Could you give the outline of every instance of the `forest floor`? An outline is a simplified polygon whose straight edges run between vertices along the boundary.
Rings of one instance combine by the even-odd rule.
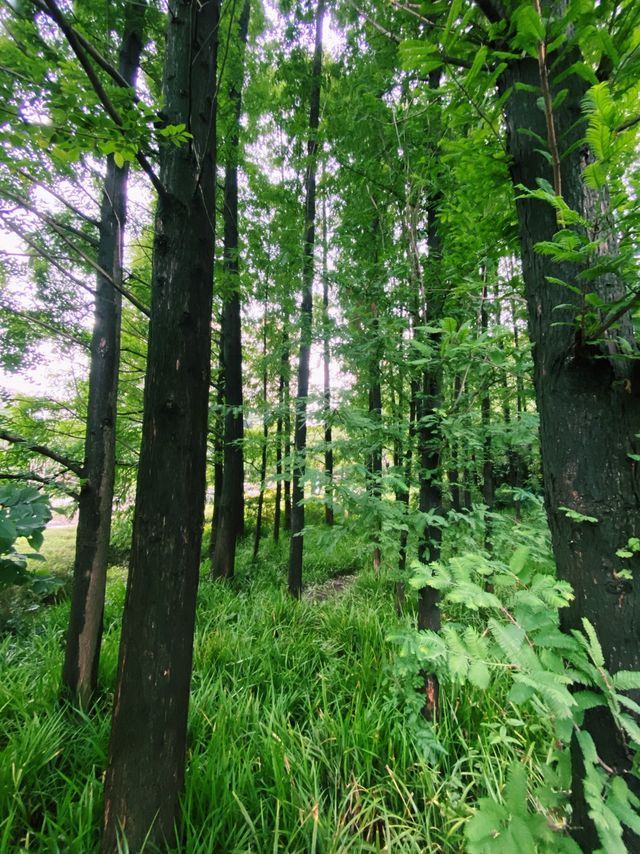
[[[229,584],[211,583],[204,561],[199,594],[189,726],[189,750],[181,852],[340,854],[348,852],[452,852],[465,850],[464,828],[479,797],[500,796],[511,763],[524,763],[533,779],[540,779],[553,735],[547,722],[506,702],[507,685],[484,691],[468,687],[445,692],[436,733],[441,746],[437,751],[416,706],[416,681],[401,675],[392,636],[415,625],[415,605],[409,596],[407,613],[398,617],[394,601],[395,577],[387,569],[376,575],[364,567],[370,553],[353,531],[331,534],[312,527],[305,539],[306,594],[299,603],[285,592],[287,543],[264,539],[258,563],[252,564],[249,537],[240,548],[236,578]],[[63,601],[20,616],[0,638],[0,852],[39,851],[84,854],[98,850],[101,804],[126,571],[114,566],[109,572],[98,704],[90,715],[69,711],[57,702],[68,601]],[[69,572],[73,556],[73,528],[48,529],[44,549],[51,570]]]

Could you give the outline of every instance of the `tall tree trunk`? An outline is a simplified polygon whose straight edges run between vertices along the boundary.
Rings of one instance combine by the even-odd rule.
[[[375,505],[376,522],[372,555],[372,565],[375,572],[380,571],[381,561],[381,546],[380,539],[381,529],[380,506],[382,491],[381,479],[382,475],[382,405],[379,337],[379,321],[376,304],[373,308],[372,329],[372,335],[374,351],[370,359],[369,372],[369,390],[368,409],[375,433],[375,437],[369,459],[369,488],[371,497]]]
[[[404,485],[396,498],[404,504],[404,515],[408,517],[412,471],[413,449],[415,435],[416,422],[417,384],[415,379],[411,378],[410,383],[410,395],[406,445],[403,457],[403,467],[402,478]],[[404,578],[406,571],[406,565],[408,538],[408,527],[404,526],[400,534],[399,565],[399,572],[401,577],[396,586],[396,605],[399,612],[404,609],[405,595],[405,583]]]
[[[332,526],[334,522],[333,493],[333,454],[331,413],[330,338],[331,340],[329,309],[328,252],[326,198],[323,197],[322,206],[322,245],[323,319],[323,412],[325,453],[325,521],[328,526]]]
[[[268,422],[266,412],[263,420],[262,443],[260,473],[260,485],[258,501],[253,553],[253,561],[257,560],[262,532],[262,524],[267,463],[268,427]],[[263,384],[265,404],[266,406],[266,378]]]
[[[171,0],[169,10],[164,71],[164,111],[170,124],[184,124],[191,137],[187,145],[162,147],[160,179],[164,190],[158,198],[153,251],[152,297],[142,437],[132,544],[105,789],[103,854],[116,854],[119,835],[125,835],[130,851],[138,851],[145,845],[164,849],[175,845],[185,767],[187,719],[204,506],[215,212],[216,105],[215,98],[219,2]]]
[[[315,40],[311,85],[309,136],[307,151],[307,170],[305,184],[305,223],[303,269],[303,291],[300,324],[300,348],[298,372],[298,384],[295,408],[294,454],[292,480],[293,484],[291,515],[291,536],[288,575],[288,589],[293,596],[299,598],[302,591],[303,530],[304,526],[304,487],[307,421],[306,416],[309,378],[309,365],[312,334],[312,291],[314,268],[315,225],[316,205],[316,179],[322,60],[322,31],[324,11],[324,0],[319,0],[317,8]]]
[[[223,343],[223,331],[221,322],[221,331],[219,351],[219,358],[218,379],[216,395],[216,407],[213,422],[213,450],[214,482],[213,507],[210,531],[209,556],[213,560],[218,528],[224,471],[223,463],[224,451],[224,385],[225,379]]]
[[[267,355],[267,332],[269,283],[267,279],[265,290],[264,303],[262,354],[263,363],[262,376],[262,399],[264,408],[260,473],[260,482],[253,553],[253,562],[257,559],[262,531],[262,523],[267,466],[268,420],[267,410],[268,400],[267,396],[268,384]]]
[[[481,406],[481,414],[483,445],[482,490],[483,502],[486,508],[484,520],[485,529],[484,534],[485,547],[488,553],[492,553],[492,534],[491,515],[494,505],[494,496],[495,490],[491,430],[491,397],[488,384],[482,391]],[[483,271],[483,283],[480,312],[482,334],[487,337],[489,326],[489,319],[487,307],[488,292],[487,287],[487,272],[486,267]]]
[[[234,110],[233,124],[227,143],[224,195],[224,285],[226,293],[223,305],[223,330],[225,377],[224,471],[217,532],[212,561],[212,577],[229,578],[234,574],[236,544],[244,529],[244,500],[243,411],[241,319],[240,284],[239,277],[238,188],[239,127],[242,109],[242,91],[244,75],[244,55],[247,39],[250,14],[250,0],[244,0],[238,27],[239,56],[237,69],[232,69],[228,95]]]
[[[443,438],[438,415],[442,397],[442,375],[440,366],[429,366],[423,371],[421,394],[418,401],[417,438],[418,445],[417,452],[420,466],[419,477],[419,509],[421,513],[431,512],[443,516],[441,477],[441,449],[443,445]],[[432,194],[427,203],[427,230],[428,262],[426,274],[424,321],[432,324],[441,316],[444,303],[444,295],[442,291],[442,241],[437,221],[437,216],[442,194],[438,191]],[[439,605],[439,592],[431,587],[424,587],[419,592],[418,619],[418,629],[439,632],[441,625],[441,617]],[[442,534],[439,524],[426,525],[418,545],[418,558],[421,562],[439,560]],[[439,683],[435,673],[423,672],[425,701],[422,711],[424,717],[429,720],[437,719],[439,707]],[[434,93],[439,90],[441,73],[438,69],[429,75],[430,87]],[[436,335],[432,339],[433,350],[437,353],[438,339]]]
[[[85,446],[85,478],[80,495],[72,599],[62,675],[62,691],[83,706],[88,706],[96,689],[102,629],[114,486],[118,376],[120,354],[121,294],[113,284],[122,284],[123,249],[127,204],[128,163],[118,169],[111,154],[107,160],[106,175],[101,207],[100,230],[97,262],[101,272],[97,276],[90,364],[89,393]],[[119,73],[131,87],[135,86],[142,46],[146,1],[127,7],[119,59]]]
[[[463,489],[464,477],[460,471],[460,443],[452,438],[449,450],[450,457],[448,474],[448,478],[451,497],[452,509],[457,513],[461,512],[463,505]],[[456,373],[453,379],[453,411],[458,407],[462,389],[462,384],[460,376]]]
[[[276,488],[273,535],[274,541],[279,543],[281,522],[281,506],[285,473],[286,457],[286,448],[284,444],[283,428],[285,423],[285,384],[288,384],[288,340],[286,336],[286,331],[289,320],[288,315],[285,315],[284,322],[283,343],[278,384],[278,412],[276,428]],[[286,515],[286,501],[285,503],[285,517]]]
[[[291,375],[290,348],[287,316],[285,320],[285,328],[283,358],[284,383],[283,412],[284,456],[282,463],[284,479],[283,484],[283,494],[284,512],[283,527],[285,531],[291,531],[291,482],[292,470],[291,447],[291,402],[290,383]]]
[[[554,209],[543,201],[525,198],[518,192],[517,207],[530,336],[533,346],[535,391],[539,416],[545,499],[558,575],[572,584],[575,598],[569,607],[561,611],[564,629],[580,629],[583,617],[589,619],[597,631],[608,670],[640,670],[640,597],[634,585],[617,577],[616,550],[640,533],[640,485],[637,465],[629,456],[639,450],[636,437],[640,420],[640,398],[638,394],[637,348],[630,316],[621,316],[614,334],[603,335],[594,343],[585,340],[575,316],[582,311],[582,296],[556,282],[560,280],[581,286],[609,303],[626,295],[624,283],[610,275],[580,280],[580,266],[556,262],[534,250],[537,242],[550,240],[559,227]],[[511,93],[505,107],[513,183],[536,189],[538,177],[552,180],[549,166],[533,136],[547,138],[544,113],[537,106],[540,79],[537,61],[526,58],[510,63],[501,80],[502,91]],[[607,222],[606,199],[586,186],[583,171],[590,157],[582,139],[585,124],[579,119],[586,85],[574,72],[561,82],[567,96],[554,110],[555,135],[562,145],[561,184],[564,200],[588,220]],[[600,709],[586,713],[585,722],[604,765],[623,775],[637,795],[638,781],[631,773],[631,754],[608,714]],[[579,778],[574,775],[572,832],[584,852],[600,846],[582,794]],[[563,46],[564,57],[548,56],[556,75],[580,58]],[[562,508],[568,508],[599,520],[593,523],[575,523]],[[629,850],[640,850],[640,836],[630,832],[626,840]],[[636,555],[626,563],[636,578],[640,571],[640,559]],[[615,343],[624,338],[631,357]],[[580,768],[579,751],[574,751],[574,768]]]
[[[489,387],[482,390],[481,411],[481,417],[483,432],[483,454],[482,487],[483,502],[490,511],[493,507],[494,501],[494,479],[491,434],[491,399]],[[484,274],[485,280],[483,286],[481,301],[481,332],[486,336],[488,332],[489,324],[487,305],[487,299],[486,270]]]

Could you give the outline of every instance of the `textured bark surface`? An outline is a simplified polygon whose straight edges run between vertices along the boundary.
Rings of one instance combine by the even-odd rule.
[[[242,92],[244,76],[244,50],[247,39],[250,14],[250,1],[244,1],[238,25],[239,62],[231,81],[228,96],[234,110],[234,119],[227,145],[224,196],[224,272],[226,296],[224,300],[222,319],[225,375],[224,390],[225,397],[223,478],[212,563],[212,576],[219,578],[230,578],[234,574],[236,542],[244,531],[244,456],[242,442],[244,437],[243,414],[241,311],[239,272],[238,183],[239,132],[242,107]]]
[[[303,507],[306,446],[307,420],[306,414],[309,379],[309,365],[312,331],[312,290],[314,271],[315,222],[316,212],[316,181],[317,159],[322,61],[322,33],[324,10],[324,0],[319,0],[317,8],[314,56],[312,69],[309,130],[309,138],[307,150],[307,170],[305,182],[305,223],[303,269],[303,290],[300,321],[300,344],[297,393],[295,406],[294,450],[291,510],[291,536],[288,573],[288,589],[293,596],[299,598],[302,591],[303,532],[305,515]]]
[[[184,123],[193,138],[179,147],[167,145],[162,151],[160,177],[165,190],[158,201],[153,252],[152,301],[142,438],[133,537],[105,791],[103,852],[117,852],[119,835],[125,835],[130,851],[140,851],[144,843],[164,849],[175,844],[185,766],[187,714],[191,673],[193,634],[203,518],[210,363],[210,340],[215,208],[215,94],[218,3],[193,0],[172,0],[169,10],[164,79],[165,113],[170,124]]]
[[[102,628],[115,473],[116,415],[120,349],[121,295],[117,288],[122,282],[123,245],[127,206],[128,163],[118,169],[112,155],[107,160],[106,175],[101,205],[100,230],[97,263],[102,272],[97,275],[91,351],[85,451],[84,480],[80,495],[72,596],[62,675],[62,689],[64,694],[84,707],[88,706],[96,690]],[[122,43],[119,54],[119,73],[133,87],[136,81],[142,44],[146,2],[141,2],[127,7]]]
[[[276,487],[273,532],[273,538],[275,543],[279,542],[281,522],[281,504],[282,500],[284,467],[283,462],[283,414],[285,382],[285,376],[284,353],[281,359],[281,368],[278,383],[278,413],[276,427]],[[285,316],[285,325],[289,319]]]
[[[325,490],[325,522],[328,526],[332,526],[334,522],[333,493],[333,470],[334,466],[331,409],[331,329],[329,311],[328,245],[326,199],[323,199],[322,210],[322,220],[323,298],[322,302],[323,310],[323,412],[325,449],[324,454]]]
[[[640,599],[633,583],[616,577],[616,551],[640,531],[640,487],[637,464],[628,454],[638,452],[636,434],[640,428],[640,404],[636,363],[620,354],[612,337],[604,344],[589,345],[583,342],[574,316],[583,308],[581,296],[547,278],[554,277],[597,294],[608,303],[624,295],[624,285],[613,276],[604,276],[585,283],[578,279],[579,267],[556,263],[533,250],[537,241],[550,240],[559,227],[553,209],[546,202],[519,198],[517,205],[530,334],[533,345],[535,390],[540,420],[540,430],[545,499],[558,575],[572,584],[576,599],[561,614],[564,629],[580,628],[583,616],[589,619],[597,631],[609,670],[640,669]],[[539,143],[519,129],[527,128],[545,138],[545,116],[536,104],[537,94],[514,86],[540,87],[537,61],[525,59],[511,63],[502,80],[503,91],[512,91],[505,107],[514,184],[535,188],[538,176],[551,181],[551,167],[537,150]],[[568,95],[554,113],[556,135],[562,152],[562,190],[567,204],[591,220],[595,212],[606,223],[606,198],[599,198],[584,184],[583,171],[590,155],[580,141],[585,129],[579,106],[587,85],[573,74],[561,82]],[[606,711],[588,715],[585,723],[605,764],[623,774],[633,789],[638,785],[630,775],[630,754]],[[574,784],[572,833],[585,852],[600,846],[578,786]],[[624,317],[616,331],[636,354],[637,349],[629,319]],[[576,522],[568,518],[562,506],[597,519],[597,523]],[[640,560],[636,557],[624,563],[638,577]],[[628,838],[629,850],[640,850],[640,837]],[[576,58],[569,54],[563,61],[567,66]],[[576,309],[556,307],[572,303]]]
[[[371,323],[371,335],[373,348],[369,368],[368,412],[375,431],[375,437],[368,461],[369,490],[371,497],[378,508],[382,495],[382,436],[381,432],[382,424],[382,400],[380,358],[379,319],[376,313],[378,307],[375,307]],[[375,572],[380,571],[381,561],[381,521],[379,516],[373,536],[372,565]],[[375,234],[379,229],[376,224]]]
[[[268,425],[268,379],[267,358],[269,306],[268,302],[269,284],[268,278],[265,287],[262,345],[263,368],[262,383],[262,400],[264,408],[260,470],[260,484],[256,520],[253,552],[252,557],[253,561],[257,560],[262,532],[262,525],[264,502],[264,497],[267,469]]]

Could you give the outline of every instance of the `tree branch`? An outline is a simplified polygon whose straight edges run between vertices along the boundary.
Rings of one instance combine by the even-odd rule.
[[[83,289],[95,297],[95,291],[76,277],[64,267],[49,253],[28,236],[22,229],[5,216],[4,221],[7,227],[15,233],[38,253],[42,257],[54,266],[77,286]],[[139,301],[129,290],[118,284],[94,261],[71,242],[63,235],[59,236],[88,264],[107,278],[111,285],[136,308],[149,319],[151,311]]]
[[[55,486],[60,491],[78,501],[80,498],[80,493],[70,489],[60,484],[56,479],[67,471],[66,468],[51,477],[45,477],[30,471],[16,473],[0,472],[0,480],[10,480],[31,481],[45,485]]]
[[[104,109],[117,126],[122,129],[124,125],[123,119],[111,101],[87,56],[86,41],[67,21],[54,0],[35,0],[36,6],[53,20],[61,29],[87,76]],[[165,189],[143,152],[136,152],[136,159],[160,196],[165,195]]]
[[[22,319],[27,323],[31,323],[44,329],[49,332],[59,336],[79,346],[88,351],[90,350],[89,344],[78,337],[53,325],[47,323],[39,319],[0,302],[0,309]]]
[[[58,222],[56,218],[39,210],[26,198],[14,193],[2,187],[0,190],[0,196],[17,204],[32,213],[55,230],[59,235],[61,229],[67,231],[81,239],[86,241],[91,244],[94,248],[98,247],[99,243],[97,239],[91,235],[86,234],[70,225]]]
[[[0,428],[0,439],[8,442],[12,444],[19,444],[24,445],[27,449],[39,454],[59,463],[79,477],[84,477],[85,473],[84,466],[81,462],[71,459],[62,454],[42,445],[35,443],[31,443],[25,438]]]
[[[23,170],[19,170],[18,174],[42,189],[43,189],[78,217],[96,228],[100,229],[100,222],[84,213],[73,205],[49,186],[45,185],[33,176]]]

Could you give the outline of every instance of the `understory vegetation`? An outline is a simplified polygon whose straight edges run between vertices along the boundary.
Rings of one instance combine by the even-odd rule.
[[[313,531],[309,534],[308,586],[301,601],[292,600],[285,588],[287,554],[285,546],[266,542],[258,564],[252,564],[249,538],[241,544],[233,584],[211,583],[203,561],[194,647],[194,671],[188,731],[188,774],[183,800],[184,836],[179,851],[204,853],[218,850],[222,838],[225,852],[277,852],[456,851],[465,849],[465,828],[480,797],[502,799],[512,763],[522,763],[536,785],[543,781],[554,741],[553,727],[533,710],[507,702],[508,680],[499,680],[488,690],[461,688],[445,693],[434,734],[418,712],[412,681],[398,666],[393,635],[415,624],[415,604],[409,595],[406,613],[398,617],[394,603],[395,580],[389,567],[376,574],[364,566],[363,538],[352,525],[334,549],[318,548]],[[59,705],[57,692],[69,603],[50,604],[25,615],[0,642],[2,681],[0,685],[0,850],[87,852],[98,850],[102,792],[126,573],[121,567],[110,568],[97,706],[90,715]],[[548,542],[539,510],[514,530],[512,517],[500,518],[496,554],[507,557],[515,543],[535,548],[535,560],[550,563]],[[57,571],[61,571],[70,528],[47,531],[43,551],[58,556]],[[468,523],[458,523],[468,544],[472,542]],[[562,822],[561,812],[546,811],[549,822]]]

